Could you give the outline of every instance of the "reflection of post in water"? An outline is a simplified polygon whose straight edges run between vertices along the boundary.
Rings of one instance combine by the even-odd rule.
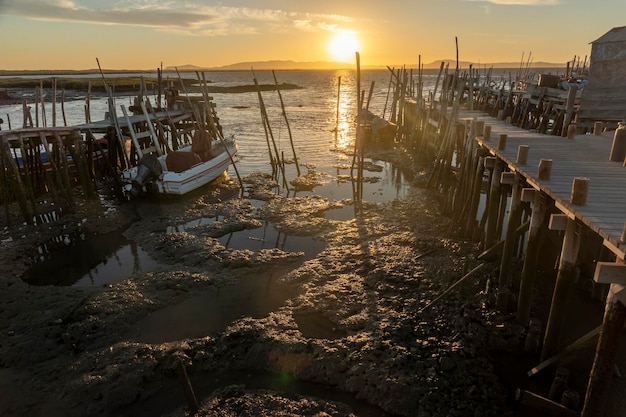
[[[229,248],[229,245],[232,238],[234,234],[234,232],[230,232],[228,235],[228,237],[224,245],[226,247],[224,248]]]
[[[357,91],[357,119],[356,134],[353,158],[351,170],[351,176],[354,182],[353,172],[358,158],[357,176],[356,180],[357,186],[356,188],[355,199],[360,201],[362,197],[363,167],[363,136],[362,132],[363,126],[363,118],[365,111],[363,108],[364,96],[361,91],[360,56],[358,52],[356,52],[357,79],[356,83]]]
[[[142,271],[141,265],[140,258],[137,245],[135,241],[130,240],[130,247],[131,253],[133,260],[133,274],[137,273]]]

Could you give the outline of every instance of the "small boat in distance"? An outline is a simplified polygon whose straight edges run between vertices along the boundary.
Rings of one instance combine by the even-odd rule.
[[[140,160],[138,165],[122,171],[123,193],[129,200],[147,193],[158,193],[180,195],[185,194],[213,181],[226,171],[237,153],[238,147],[234,136],[230,136],[223,139],[211,139],[208,134],[201,134],[195,136],[192,144],[175,151],[162,155],[145,154]]]

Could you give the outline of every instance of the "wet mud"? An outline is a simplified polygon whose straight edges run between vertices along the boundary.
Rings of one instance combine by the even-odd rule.
[[[0,415],[82,416],[157,415],[179,416],[190,415],[177,371],[182,363],[195,389],[202,416],[249,415],[266,416],[513,416],[509,389],[495,372],[489,352],[496,347],[509,352],[521,347],[523,330],[493,312],[494,295],[491,290],[497,266],[490,265],[420,314],[420,310],[476,265],[477,244],[453,236],[432,197],[416,185],[405,197],[387,202],[332,201],[313,193],[289,198],[276,193],[276,182],[262,174],[245,177],[246,193],[241,198],[235,181],[228,179],[180,199],[153,198],[126,204],[111,203],[104,188],[99,200],[80,202],[73,211],[46,225],[26,226],[14,216],[2,231],[0,274],[0,391]],[[118,230],[159,264],[147,271],[137,271],[115,281],[93,285],[31,285],[23,279],[35,262],[36,247],[64,233],[108,234]],[[413,166],[398,153],[393,162]],[[266,228],[272,234],[244,234]],[[246,239],[250,245],[234,244],[232,239]]]

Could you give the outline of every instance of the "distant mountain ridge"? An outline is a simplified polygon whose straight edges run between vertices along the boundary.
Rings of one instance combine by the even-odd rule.
[[[268,61],[262,61],[240,62],[218,67],[199,67],[194,65],[168,66],[164,70],[169,71],[173,71],[177,68],[180,70],[246,70],[252,69],[265,70],[301,70],[346,69],[352,69],[357,65],[353,63],[323,61],[301,62],[290,60],[270,60]],[[485,68],[514,68],[525,67],[528,63],[512,62],[484,63],[479,63],[468,61],[459,61],[459,69],[467,69],[471,64],[474,69]],[[438,69],[442,62],[450,68],[456,68],[456,60],[444,59],[422,64],[425,69]],[[565,68],[567,64],[544,62],[530,62],[529,68]],[[376,65],[372,66],[361,66],[365,69],[385,69],[387,66],[383,65]],[[399,67],[416,68],[419,64],[415,64],[397,65],[399,66],[387,65],[390,67]]]

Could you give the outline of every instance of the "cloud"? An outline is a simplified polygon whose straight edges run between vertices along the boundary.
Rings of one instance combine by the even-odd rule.
[[[339,25],[351,22],[348,17],[331,14],[316,14],[266,9],[258,9],[243,7],[205,6],[199,1],[120,0],[114,6],[100,7],[104,2],[91,1],[94,6],[87,6],[88,0],[77,1],[65,0],[0,0],[0,15],[11,15],[33,20],[110,25],[139,26],[184,33],[190,35],[220,35],[249,34],[269,32],[282,32],[295,29],[306,31],[331,31]]]
[[[560,4],[562,0],[466,0],[464,1],[479,2],[483,2],[490,3],[498,5],[511,5],[534,6],[547,6]]]

